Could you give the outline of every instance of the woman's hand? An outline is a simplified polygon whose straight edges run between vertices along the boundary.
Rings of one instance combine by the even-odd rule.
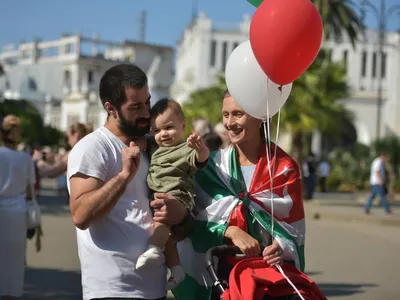
[[[272,244],[264,249],[263,253],[263,257],[266,262],[270,265],[280,264],[284,261],[283,260],[284,253],[277,240],[274,240]]]
[[[225,236],[226,237],[230,239],[234,245],[238,247],[241,251],[243,253],[248,257],[255,257],[260,255],[261,251],[260,245],[259,245],[258,241],[237,226],[229,226],[226,231]]]

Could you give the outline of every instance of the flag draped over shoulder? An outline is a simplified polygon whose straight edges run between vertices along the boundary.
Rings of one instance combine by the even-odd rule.
[[[304,271],[304,237],[305,231],[304,210],[302,200],[302,190],[300,172],[296,163],[281,149],[277,146],[276,157],[270,157],[273,188],[271,190],[271,179],[265,147],[258,161],[249,190],[248,192],[237,160],[235,147],[230,147],[213,152],[210,156],[207,167],[199,171],[196,176],[196,206],[201,209],[195,219],[193,230],[187,238],[178,244],[178,248],[182,266],[186,273],[186,278],[173,292],[177,300],[201,300],[210,299],[212,282],[205,267],[204,259],[206,251],[210,248],[224,244],[224,236],[226,228],[230,225],[238,226],[261,242],[262,231],[272,233],[271,203],[273,198],[274,216],[274,226],[273,235],[284,248],[285,260],[290,259],[298,269]],[[275,145],[271,144],[271,154],[275,153]]]

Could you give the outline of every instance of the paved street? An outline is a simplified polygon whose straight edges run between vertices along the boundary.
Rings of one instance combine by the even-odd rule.
[[[344,220],[329,218],[324,218],[324,213],[319,220],[312,219],[312,214],[307,214],[311,216],[307,221],[306,262],[308,275],[317,282],[323,292],[329,299],[342,300],[357,300],[400,299],[400,290],[398,270],[400,266],[396,254],[400,253],[400,226],[384,224],[378,222],[358,221],[349,222]],[[48,299],[67,300],[81,299],[80,292],[80,285],[79,262],[77,256],[75,233],[64,198],[48,196],[43,196],[40,201],[43,206],[43,228],[44,232],[43,249],[40,253],[35,253],[33,241],[29,241],[27,258],[28,264],[24,300],[44,300]],[[306,206],[306,210],[316,211],[315,206]]]

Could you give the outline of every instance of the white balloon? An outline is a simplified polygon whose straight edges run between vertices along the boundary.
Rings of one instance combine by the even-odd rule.
[[[248,114],[258,119],[268,119],[277,113],[286,102],[290,94],[292,87],[292,83],[281,86],[271,81],[260,67],[255,57],[251,48],[250,41],[246,41],[238,46],[231,54],[227,62],[225,73],[225,79],[229,91],[236,103]]]

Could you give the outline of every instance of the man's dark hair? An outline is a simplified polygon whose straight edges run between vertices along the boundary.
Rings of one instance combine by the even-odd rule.
[[[170,109],[183,120],[185,120],[185,116],[179,103],[169,98],[163,98],[156,102],[152,107],[150,113],[150,118],[152,119],[162,114],[168,109]]]
[[[125,89],[130,88],[136,89],[140,89],[144,87],[147,83],[147,77],[145,73],[137,66],[132,64],[120,64],[110,68],[105,72],[100,81],[99,90],[100,98],[103,105],[107,102],[111,104],[117,109],[119,110],[121,106],[126,100]]]

